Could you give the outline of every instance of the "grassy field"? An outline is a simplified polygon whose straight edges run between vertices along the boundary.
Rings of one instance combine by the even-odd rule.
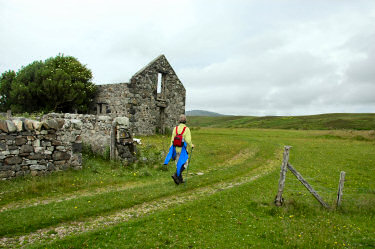
[[[202,117],[188,117],[191,126],[200,127],[233,128],[261,128],[284,129],[315,130],[353,129],[354,130],[375,130],[375,113],[361,114],[350,114],[339,113],[335,114],[327,114],[304,116],[267,116],[263,117],[241,116]]]
[[[161,165],[168,146],[169,137],[163,136],[144,137],[139,163],[125,167],[117,163],[93,157],[85,157],[83,170],[63,172],[44,177],[20,179],[0,182],[0,220],[6,222],[0,222],[0,247],[55,248],[272,248],[370,248],[375,246],[375,135],[368,131],[323,130],[319,131],[219,128],[192,128],[192,134],[196,147],[192,156],[187,184],[176,187],[170,176],[175,170],[172,162],[167,168]],[[326,211],[292,175],[288,171],[284,195],[285,203],[282,207],[275,207],[273,203],[276,194],[284,145],[291,145],[290,162],[308,181],[331,207]],[[340,208],[334,209],[340,171],[346,172],[343,202]]]

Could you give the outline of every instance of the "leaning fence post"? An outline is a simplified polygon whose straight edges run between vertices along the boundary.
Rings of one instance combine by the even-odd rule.
[[[344,183],[345,179],[345,174],[347,174],[343,171],[341,171],[340,174],[339,186],[338,187],[337,200],[336,205],[337,207],[341,205],[342,198],[343,194]]]
[[[289,159],[289,151],[291,147],[292,146],[284,146],[283,161],[281,167],[279,183],[278,192],[276,196],[275,201],[276,206],[281,206],[283,202],[283,200],[282,195],[285,183],[286,174],[287,170],[287,166]]]
[[[308,190],[318,201],[323,207],[328,208],[330,207],[323,201],[323,200],[319,195],[313,188],[302,176],[292,165],[288,163],[287,167],[296,177]]]

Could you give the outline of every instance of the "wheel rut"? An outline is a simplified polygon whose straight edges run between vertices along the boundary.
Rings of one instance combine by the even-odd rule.
[[[93,189],[86,189],[77,191],[73,193],[66,194],[53,197],[37,198],[22,201],[18,201],[10,203],[5,205],[0,208],[0,213],[9,210],[21,208],[26,208],[41,205],[45,205],[54,202],[61,202],[83,197],[87,197],[94,196],[99,194],[113,192],[117,192],[145,186],[150,185],[150,183],[138,182],[132,183],[125,183],[120,186],[112,186]],[[251,158],[256,154],[257,150],[252,150],[248,148],[241,151],[233,157],[222,163],[213,169],[208,169],[201,172],[206,173],[223,168],[224,166],[228,166],[244,162],[247,159]],[[167,182],[167,180],[159,180],[158,183],[162,183]],[[153,180],[153,185],[155,182]]]
[[[10,248],[15,247],[23,247],[35,243],[40,243],[53,241],[57,239],[62,239],[68,236],[81,234],[87,232],[105,228],[134,219],[146,216],[156,212],[164,210],[172,206],[183,204],[209,196],[221,191],[225,190],[251,182],[272,172],[278,167],[279,160],[268,160],[264,166],[253,169],[245,175],[228,180],[199,188],[193,189],[176,195],[160,198],[134,206],[130,208],[123,209],[109,215],[85,219],[84,221],[77,221],[61,223],[57,225],[37,230],[28,234],[19,236],[0,238],[0,247],[6,247]]]

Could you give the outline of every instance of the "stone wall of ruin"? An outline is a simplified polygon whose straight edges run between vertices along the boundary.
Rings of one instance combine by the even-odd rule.
[[[148,135],[153,134],[158,130],[171,129],[176,125],[180,114],[185,114],[185,102],[186,90],[164,55],[161,55],[151,62],[132,77],[129,83],[99,85],[98,97],[96,99],[97,107],[95,108],[97,113],[114,117],[119,116],[127,116],[130,120],[130,125],[131,129],[134,134]],[[157,93],[158,78],[158,74],[162,74],[161,93]],[[107,108],[110,112],[106,112]]]
[[[94,107],[94,111],[99,115],[104,115],[108,114],[111,116],[127,116],[129,115],[128,111],[131,105],[129,102],[129,98],[133,96],[129,92],[128,83],[119,83],[117,84],[98,85],[98,95],[96,98],[97,106]],[[101,105],[101,110],[99,109]]]
[[[134,97],[131,99],[130,120],[134,129],[135,133],[144,134],[154,134],[157,129],[161,130],[167,128],[172,129],[177,123],[180,114],[185,114],[185,102],[186,90],[169,63],[163,54],[151,62],[145,67],[135,74],[131,79],[129,87],[131,93],[134,93]],[[158,74],[161,73],[163,78],[161,84],[161,93],[157,94]]]

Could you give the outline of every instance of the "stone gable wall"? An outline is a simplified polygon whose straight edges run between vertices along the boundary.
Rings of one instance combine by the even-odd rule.
[[[130,121],[132,122],[135,132],[141,134],[154,134],[157,129],[167,128],[171,129],[176,125],[180,114],[185,114],[185,99],[186,91],[184,87],[171,66],[163,55],[157,58],[148,65],[133,76],[130,85],[130,92],[134,92],[134,96],[131,101],[132,105],[130,110],[134,113],[130,117]],[[163,74],[162,90],[161,94],[157,94],[158,74],[159,73]]]
[[[126,83],[103,85],[99,85],[98,97],[96,99],[97,106],[94,108],[97,115],[99,110],[98,106],[102,104],[102,110],[101,115],[105,114],[112,117],[121,116],[129,117],[130,121],[130,126],[133,133],[143,135],[149,135],[154,134],[158,130],[163,130],[166,128],[172,129],[177,123],[180,114],[185,114],[185,102],[186,90],[164,55],[161,55],[151,62],[132,77],[130,83]],[[161,94],[157,94],[158,76],[159,73],[163,75],[162,86],[162,90]],[[107,105],[111,113],[105,113],[106,106]]]

